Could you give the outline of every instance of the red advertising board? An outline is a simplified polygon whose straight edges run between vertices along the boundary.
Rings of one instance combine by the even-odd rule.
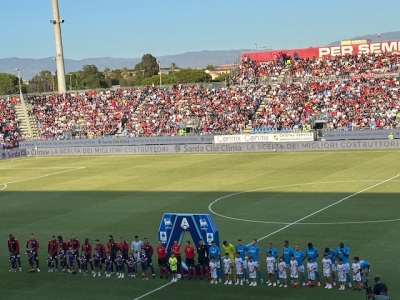
[[[301,48],[285,50],[261,51],[249,52],[241,54],[243,59],[246,56],[254,60],[259,61],[263,61],[274,60],[276,55],[278,55],[281,51],[293,57],[293,54],[296,52],[300,58],[310,58],[315,57],[319,58],[324,57],[351,54],[367,54],[372,53],[395,52],[400,52],[400,41],[386,41],[388,42],[368,43],[367,44],[351,45],[333,46],[317,47]]]

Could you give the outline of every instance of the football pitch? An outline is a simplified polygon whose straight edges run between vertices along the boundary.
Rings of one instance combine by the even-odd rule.
[[[0,226],[1,230],[0,257],[0,280],[3,295],[9,299],[79,299],[175,299],[180,298],[233,299],[365,299],[365,292],[354,292],[347,286],[345,291],[339,291],[337,287],[327,290],[322,287],[297,289],[260,286],[255,287],[243,286],[211,285],[206,281],[192,281],[184,280],[171,284],[167,280],[158,278],[158,266],[155,279],[148,280],[111,278],[52,273],[47,273],[47,244],[52,235],[61,235],[67,241],[72,233],[82,242],[88,237],[94,245],[95,238],[106,244],[108,235],[112,234],[117,241],[123,235],[130,244],[134,236],[145,237],[156,247],[158,226],[163,212],[210,213],[218,226],[221,241],[226,240],[235,245],[238,237],[248,244],[255,237],[261,249],[261,265],[265,281],[265,250],[268,242],[272,242],[281,255],[284,240],[289,240],[292,247],[300,243],[302,251],[310,241],[320,250],[319,265],[324,247],[336,248],[340,240],[350,247],[350,257],[357,256],[371,263],[370,281],[378,273],[387,285],[391,296],[399,295],[397,251],[400,247],[400,184],[399,151],[381,151],[303,152],[299,153],[205,154],[108,156],[31,157],[0,162]],[[29,274],[24,245],[32,232],[39,242],[40,273]],[[17,237],[21,244],[22,272],[10,273],[9,256],[6,243],[9,233]]]

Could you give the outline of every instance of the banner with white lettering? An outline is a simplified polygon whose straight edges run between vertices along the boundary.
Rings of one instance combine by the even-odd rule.
[[[228,135],[214,136],[214,144],[242,143],[255,142],[285,142],[314,141],[314,132],[300,132],[296,133],[294,132],[292,133],[275,133],[255,134],[233,135]]]
[[[332,56],[343,55],[369,54],[372,53],[379,54],[387,52],[400,52],[400,43],[399,39],[394,41],[377,42],[371,43],[366,42],[358,44],[332,46],[314,47],[300,48],[280,50],[263,51],[245,52],[242,54],[242,58],[248,57],[252,59],[257,61],[261,61],[274,60],[276,55],[278,55],[282,51],[292,56],[295,52],[302,58],[306,58],[319,57],[319,58]]]
[[[341,150],[383,149],[400,149],[400,139],[395,140],[375,140],[343,141],[293,142],[259,142],[224,144],[194,144],[174,145],[152,146],[111,146],[89,147],[71,147],[37,148],[28,148],[26,152],[31,156],[82,155],[117,155],[140,154],[151,154],[155,155],[162,154],[177,154],[200,153],[226,153],[249,152],[263,152],[296,151],[318,151]]]
[[[323,137],[326,141],[343,140],[358,140],[369,139],[367,140],[376,139],[387,139],[389,134],[392,133],[395,139],[400,139],[400,129],[394,130],[365,130],[343,131],[323,131]]]
[[[57,140],[50,140],[30,141],[20,142],[20,147],[33,147],[35,146],[43,148],[62,147],[87,147],[104,146],[113,145],[117,146],[122,145],[144,145],[187,144],[192,144],[190,143],[198,144],[207,143],[209,144],[213,142],[214,136],[212,135],[198,136],[173,136],[151,137],[128,137],[112,138],[90,139]]]

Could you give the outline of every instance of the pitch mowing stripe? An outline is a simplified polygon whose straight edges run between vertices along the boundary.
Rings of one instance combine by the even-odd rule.
[[[388,179],[383,180],[369,187],[352,194],[339,200],[334,203],[327,206],[291,223],[282,223],[287,225],[267,235],[257,239],[259,241],[269,237],[286,229],[304,220],[325,210],[357,195],[378,186],[390,181],[400,176],[400,173]],[[212,211],[211,206],[216,202],[220,200],[234,195],[247,193],[258,190],[267,189],[269,188],[260,188],[262,189],[257,189],[249,191],[241,192],[228,195],[217,199],[212,202],[209,206],[209,211],[219,216],[225,217]],[[174,283],[170,282],[165,284],[138,297],[133,300],[138,300],[143,298]],[[300,185],[305,185],[303,184],[295,184],[293,185],[285,185],[279,187],[284,187]],[[336,181],[339,182],[361,182],[359,181]],[[228,218],[236,220],[240,220],[232,217],[226,217]],[[332,182],[322,182],[325,183],[334,183]],[[307,183],[310,184],[319,184],[317,183]],[[365,182],[372,181],[368,180]],[[373,182],[377,180],[372,180]],[[277,224],[282,224],[281,222]],[[270,189],[275,187],[271,187]]]

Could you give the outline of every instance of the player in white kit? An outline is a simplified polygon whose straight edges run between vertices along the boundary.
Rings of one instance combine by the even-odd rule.
[[[298,264],[297,259],[296,261],[293,253],[290,257],[290,269],[291,275],[292,287],[295,288],[299,288],[298,279]]]
[[[211,257],[209,264],[210,274],[211,279],[210,282],[212,284],[218,284],[217,268],[217,264],[214,257]]]
[[[283,257],[282,255],[279,259],[278,269],[279,275],[280,283],[279,287],[287,287],[286,278],[287,278],[286,271],[286,267],[287,267]]]
[[[140,260],[141,247],[143,243],[141,240],[140,241],[137,235],[134,238],[134,239],[131,244],[131,249],[133,253],[136,265],[135,271],[136,273],[135,275],[137,276],[137,272],[138,266],[137,268],[138,263]]]
[[[309,283],[309,287],[315,287],[314,282],[315,279],[316,265],[313,261],[313,259],[311,256],[308,260],[307,264],[308,278],[310,285]]]
[[[357,291],[361,291],[361,266],[359,262],[359,257],[354,257],[353,260],[352,269],[353,273],[354,289],[352,290]]]
[[[346,276],[346,271],[347,269],[345,264],[343,264],[343,262],[342,258],[338,258],[337,272],[338,276],[338,280],[340,284],[339,290],[345,290]]]
[[[236,280],[235,285],[243,285],[243,275],[244,269],[243,260],[240,255],[240,252],[236,252],[236,256],[234,260],[234,262],[236,273]]]
[[[256,278],[256,274],[258,267],[258,262],[254,262],[252,256],[249,256],[249,260],[247,264],[249,275],[249,280],[250,282],[249,286],[257,286]]]
[[[229,257],[229,253],[225,253],[225,255],[222,262],[224,269],[225,278],[226,280],[224,284],[228,284],[230,285],[232,284],[231,275],[232,271],[231,267],[232,263],[231,259]]]
[[[325,252],[324,254],[324,258],[322,260],[323,276],[324,276],[326,280],[326,284],[325,288],[327,289],[331,289],[332,287],[331,281],[332,267],[332,262],[330,258],[329,259],[329,254]]]
[[[271,285],[275,287],[276,285],[276,278],[275,273],[276,261],[274,256],[273,256],[271,251],[267,252],[266,264],[267,272],[269,277],[269,281],[267,282],[268,286],[272,286]]]

